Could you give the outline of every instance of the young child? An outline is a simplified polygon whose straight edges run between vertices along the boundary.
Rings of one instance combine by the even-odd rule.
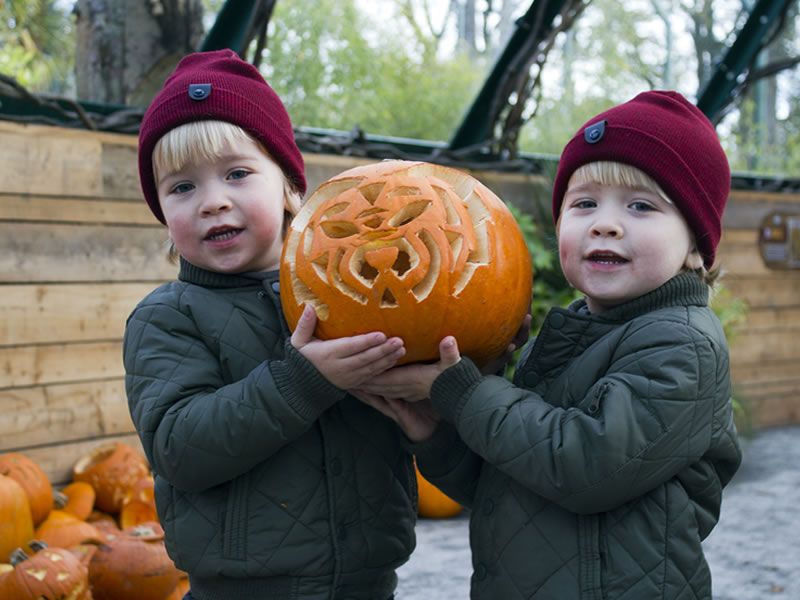
[[[140,129],[139,164],[143,194],[154,215],[165,225],[181,261],[178,280],[159,287],[140,302],[128,319],[124,342],[126,386],[131,414],[155,478],[156,501],[170,556],[189,576],[192,597],[199,600],[238,599],[390,599],[396,586],[395,569],[407,560],[414,546],[415,477],[410,455],[400,444],[404,438],[395,423],[345,393],[394,364],[404,352],[401,340],[376,333],[329,341],[313,339],[314,311],[308,309],[291,335],[281,314],[277,272],[286,213],[293,214],[306,187],[302,160],[285,107],[255,68],[228,50],[192,54],[182,60],[146,112]]]
[[[740,465],[741,454],[731,413],[728,351],[721,324],[708,306],[710,274],[721,229],[721,217],[729,191],[729,166],[712,126],[698,109],[675,92],[646,92],[591,119],[563,150],[554,186],[553,205],[562,268],[569,282],[586,296],[566,309],[552,308],[537,338],[525,346],[512,384],[499,377],[483,376],[468,359],[459,357],[455,339],[444,338],[438,364],[398,367],[373,379],[358,395],[398,421],[417,444],[414,450],[424,474],[451,496],[471,507],[470,537],[473,556],[472,599],[646,599],[711,598],[711,576],[700,544],[718,521],[722,490]],[[406,404],[429,396],[431,403]]]

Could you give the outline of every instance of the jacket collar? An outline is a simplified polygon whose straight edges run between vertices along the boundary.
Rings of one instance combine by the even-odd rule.
[[[178,279],[185,282],[212,288],[232,288],[250,286],[261,286],[263,282],[270,283],[279,279],[279,270],[274,270],[261,273],[251,273],[229,274],[211,271],[195,266],[180,256],[180,265]]]
[[[554,307],[548,314],[527,356],[523,355],[519,361],[524,370],[536,372],[541,376],[554,377],[564,368],[569,360],[581,353],[603,336],[625,323],[644,314],[663,308],[679,306],[707,306],[709,293],[708,286],[694,273],[687,272],[679,274],[655,290],[611,309],[601,314],[591,314],[586,309],[585,299],[574,302],[567,308]]]
[[[708,304],[709,296],[709,288],[694,272],[681,272],[658,288],[639,297],[617,306],[599,315],[594,315],[584,312],[585,300],[578,300],[572,303],[566,310],[572,312],[579,312],[588,318],[606,322],[623,322],[652,311],[671,306],[704,306]]]

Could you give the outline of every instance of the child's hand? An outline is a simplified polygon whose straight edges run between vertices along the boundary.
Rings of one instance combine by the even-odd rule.
[[[395,398],[404,400],[408,402],[416,402],[430,397],[430,392],[434,381],[443,371],[459,362],[461,358],[455,338],[449,335],[441,341],[439,347],[440,358],[438,362],[430,364],[419,363],[395,368],[374,377],[359,387],[363,391],[386,398]]]
[[[524,345],[527,341],[529,337],[532,318],[530,311],[523,319],[519,329],[504,353],[500,357],[481,367],[481,373],[485,375],[491,375],[496,374],[500,371],[505,368],[512,358],[513,352]]]
[[[395,421],[411,441],[417,443],[428,439],[434,432],[439,422],[440,418],[434,409],[429,400],[412,403],[393,398],[386,398],[361,390],[351,390],[351,394]]]
[[[307,359],[333,384],[342,389],[349,389],[357,387],[393,366],[405,353],[402,340],[396,337],[387,339],[385,334],[378,332],[324,341],[315,338],[313,334],[316,324],[316,312],[307,304],[291,337],[291,344]]]

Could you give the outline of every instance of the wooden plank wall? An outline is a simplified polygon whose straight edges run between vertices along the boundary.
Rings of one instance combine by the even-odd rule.
[[[731,345],[731,369],[736,394],[749,406],[755,428],[800,422],[800,270],[776,270],[767,268],[761,258],[758,246],[758,229],[764,217],[773,211],[800,214],[800,194],[734,191],[725,212],[723,235],[718,253],[723,275],[721,281],[735,296],[744,300],[749,306],[745,325],[733,338]]]
[[[124,391],[121,345],[125,319],[138,300],[159,284],[174,277],[177,268],[165,259],[165,229],[157,223],[141,199],[136,168],[136,137],[39,126],[26,126],[0,121],[0,384],[0,452],[21,450],[39,462],[55,483],[66,482],[75,460],[101,442],[119,439],[138,446],[128,412]],[[731,353],[737,388],[752,402],[759,426],[798,420],[800,369],[794,368],[800,358],[796,337],[800,328],[800,273],[768,271],[758,259],[754,224],[780,201],[800,213],[800,200],[752,194],[733,198],[719,255],[730,270],[725,280],[733,292],[747,300],[751,307],[748,325],[740,334]],[[536,176],[475,173],[504,199],[524,207],[534,202],[548,202],[546,182]],[[347,157],[306,154],[310,190],[329,177],[366,160]]]

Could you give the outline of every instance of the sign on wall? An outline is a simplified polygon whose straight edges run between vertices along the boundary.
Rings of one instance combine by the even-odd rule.
[[[800,269],[800,214],[791,214],[779,212],[774,212],[767,215],[762,221],[759,232],[759,246],[762,258],[769,268],[780,269]]]

